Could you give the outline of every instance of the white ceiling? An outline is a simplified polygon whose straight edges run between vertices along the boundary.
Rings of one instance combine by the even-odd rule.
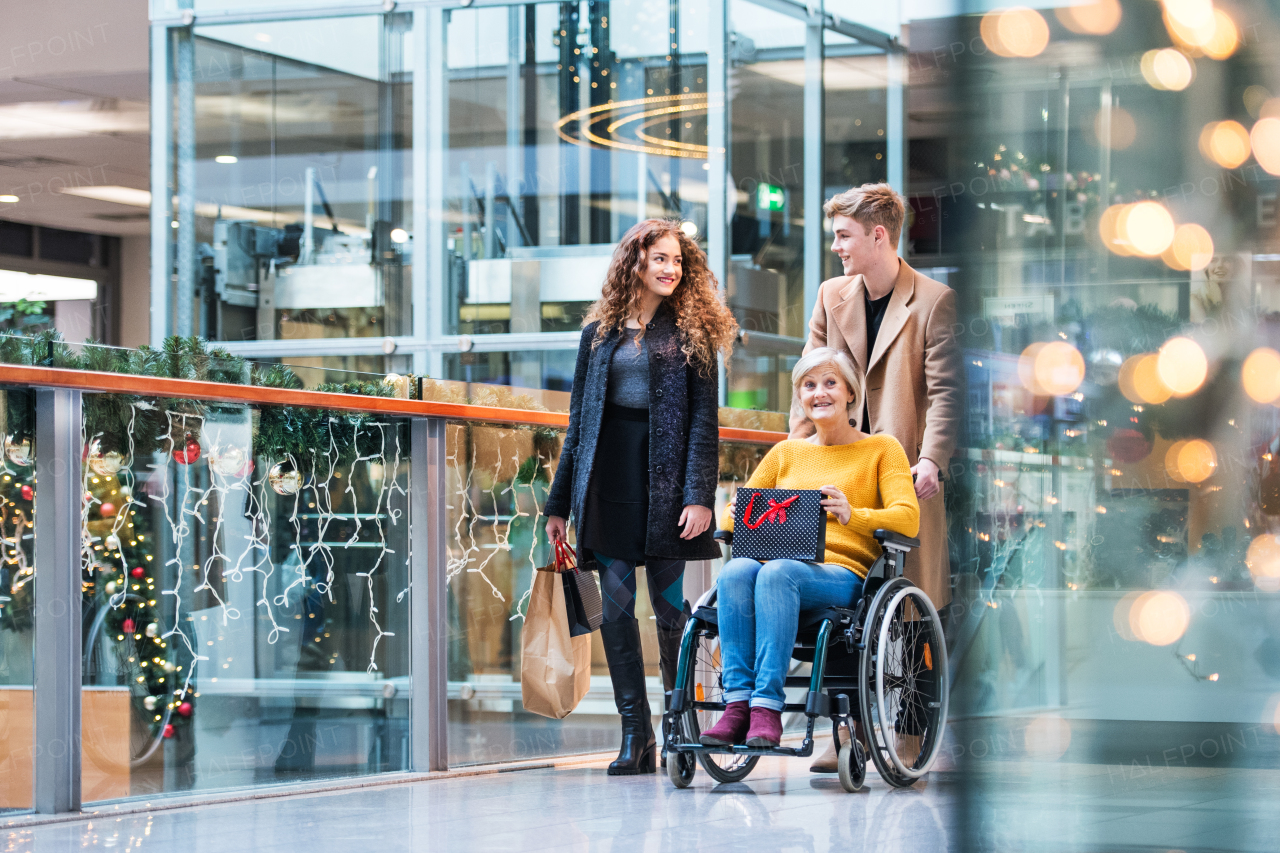
[[[59,193],[59,188],[92,185],[119,185],[145,190],[149,188],[149,141],[148,137],[149,43],[147,0],[61,0],[55,7],[35,2],[6,2],[4,17],[5,54],[0,56],[0,194],[17,195],[18,204],[0,204],[0,218],[68,229],[116,235],[148,233],[147,212],[117,204]]]

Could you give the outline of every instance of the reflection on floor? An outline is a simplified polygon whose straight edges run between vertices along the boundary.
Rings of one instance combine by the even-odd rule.
[[[217,805],[4,831],[0,849],[44,853],[107,848],[214,853],[292,851],[347,853],[358,850],[397,851],[699,851],[914,851],[936,853],[948,849],[949,795],[936,780],[920,790],[890,791],[873,772],[863,793],[845,794],[834,776],[812,776],[803,759],[763,760],[745,783],[717,786],[701,771],[690,789],[674,790],[664,774],[636,777],[606,777],[603,762],[588,766],[543,769],[259,801]]]
[[[1280,819],[1274,806],[1280,790],[1280,772],[1266,769],[1172,768],[1137,776],[1132,766],[993,761],[962,780],[959,771],[932,774],[922,787],[891,790],[872,771],[861,793],[845,794],[834,776],[811,776],[805,759],[766,759],[744,783],[717,786],[700,770],[690,790],[675,790],[663,775],[607,778],[603,762],[186,808],[25,828],[12,824],[0,836],[0,848],[26,853],[109,848],[211,853],[292,851],[345,853],[365,849],[383,851],[662,851],[865,851],[869,853],[942,853],[946,851],[1033,851],[1047,853],[1146,853],[1280,850]]]

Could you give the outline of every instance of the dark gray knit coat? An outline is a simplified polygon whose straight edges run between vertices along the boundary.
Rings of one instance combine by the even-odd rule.
[[[663,303],[645,330],[649,362],[649,503],[645,553],[649,556],[689,560],[712,559],[722,555],[710,529],[692,540],[681,539],[678,521],[684,505],[699,505],[714,509],[719,463],[718,440],[718,375],[702,376],[683,354],[673,312]],[[606,398],[609,367],[623,336],[615,331],[593,348],[598,323],[590,323],[583,331],[578,351],[570,405],[570,421],[556,474],[546,501],[545,514],[572,519],[579,533],[583,530],[583,509],[589,484],[595,470],[594,464]]]

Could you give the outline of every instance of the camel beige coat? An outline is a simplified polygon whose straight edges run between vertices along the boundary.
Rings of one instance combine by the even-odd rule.
[[[860,425],[865,432],[891,434],[902,444],[913,467],[921,457],[932,460],[945,475],[955,444],[961,405],[961,366],[953,330],[956,314],[954,290],[923,275],[903,261],[878,334],[874,351],[867,357],[865,287],[862,275],[836,277],[821,284],[811,321],[805,353],[823,345],[845,351],[852,357],[866,394],[870,425]],[[906,574],[939,608],[950,601],[949,559],[943,494],[921,502],[920,549],[907,559]],[[792,437],[812,434],[814,428],[797,412],[792,412]]]

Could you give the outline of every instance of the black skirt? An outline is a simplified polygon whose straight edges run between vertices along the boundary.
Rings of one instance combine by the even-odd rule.
[[[590,560],[590,550],[613,558],[643,563],[645,556],[648,514],[649,410],[606,403],[597,448],[584,506],[584,529],[580,534],[585,560]]]

